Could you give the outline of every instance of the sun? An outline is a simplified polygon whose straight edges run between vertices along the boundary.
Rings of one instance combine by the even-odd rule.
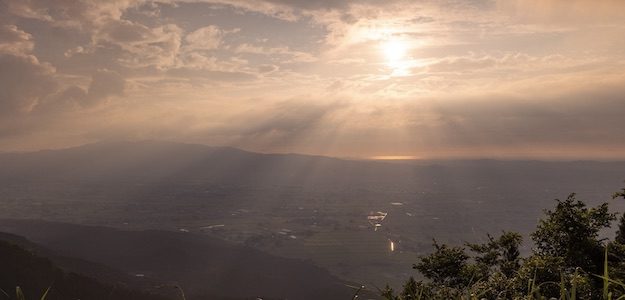
[[[409,56],[410,44],[405,40],[398,38],[394,37],[380,42],[381,52],[385,59],[385,63],[388,68],[392,71],[390,76],[405,76],[409,75],[410,71],[410,66],[412,62],[411,58]]]
[[[405,59],[408,48],[408,45],[403,41],[396,39],[392,39],[386,41],[382,43],[382,51],[386,59],[389,64],[398,62]]]

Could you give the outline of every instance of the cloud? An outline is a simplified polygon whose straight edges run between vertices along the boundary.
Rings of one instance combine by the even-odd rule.
[[[29,1],[7,0],[6,4],[9,12],[13,15],[27,20],[34,19],[44,22],[47,26],[46,31],[55,28],[53,32],[66,31],[58,37],[72,36],[83,43],[64,50],[65,56],[69,58],[78,55],[83,58],[88,57],[91,61],[102,60],[112,55],[106,65],[107,69],[116,64],[126,68],[144,68],[150,66],[158,68],[170,67],[175,65],[177,56],[181,43],[182,30],[174,24],[162,24],[158,22],[147,25],[143,23],[124,18],[124,14],[132,8],[138,8],[148,2],[143,0],[113,0],[109,1],[81,0],[76,1],[58,0],[35,0]]]
[[[311,54],[306,52],[292,50],[288,47],[284,46],[280,47],[267,47],[249,44],[250,43],[244,43],[237,46],[234,50],[235,53],[244,54],[252,54],[269,56],[275,59],[278,57],[287,59],[281,60],[282,63],[303,62],[313,62],[318,60],[318,58]]]
[[[140,43],[147,40],[151,40],[155,38],[153,31],[151,29],[144,25],[126,20],[117,20],[108,22],[99,29],[97,38],[120,44],[129,43]]]
[[[39,116],[44,115],[54,116],[63,113],[79,113],[85,109],[97,107],[107,103],[111,97],[122,96],[125,88],[125,81],[118,73],[106,70],[97,70],[91,77],[90,84],[86,89],[75,85],[62,88],[57,84],[58,89],[49,90],[47,94],[42,96],[37,105],[33,107],[32,112]]]
[[[272,3],[267,1],[247,0],[185,0],[177,1],[173,0],[172,3],[180,2],[185,3],[204,3],[225,5],[248,12],[254,12],[263,14],[275,18],[292,22],[297,21],[298,17],[292,7],[288,5],[276,3]]]
[[[93,107],[106,103],[111,97],[118,96],[123,96],[126,83],[124,79],[118,73],[107,70],[97,70],[91,77],[90,83],[86,90],[77,86],[71,86],[59,91],[54,95],[50,97],[49,101],[40,107],[36,108],[45,113],[45,112],[67,110],[74,110]]]
[[[625,146],[625,134],[620,123],[625,106],[622,95],[625,91],[622,85],[596,85],[591,88],[574,89],[557,95],[547,95],[539,93],[517,96],[497,94],[485,95],[477,97],[450,99],[419,105],[406,105],[405,126],[409,133],[419,136],[422,141],[419,147],[432,151],[438,149],[480,149],[493,151],[504,149],[508,152],[520,149],[526,150],[532,148],[538,151],[552,151],[560,153],[578,153],[592,149],[599,152],[606,149]]]
[[[520,72],[527,71],[533,71],[538,69],[547,67],[554,68],[560,68],[586,64],[590,61],[568,59],[561,55],[548,55],[541,57],[532,56],[522,53],[504,53],[497,55],[478,55],[473,53],[465,56],[448,56],[423,65],[417,68],[424,68],[421,72],[430,73],[468,73],[474,75],[478,72],[503,70]]]
[[[209,50],[217,48],[220,44],[223,36],[223,32],[217,27],[212,25],[210,26],[202,27],[186,35],[185,40],[188,44],[187,47],[190,49],[194,49]]]
[[[291,99],[274,103],[266,103],[268,100],[256,99],[257,103],[253,108],[239,107],[227,117],[215,117],[220,120],[220,124],[207,127],[195,125],[198,129],[187,131],[185,137],[189,139],[202,142],[209,141],[220,144],[226,144],[261,151],[290,151],[302,145],[317,144],[319,135],[323,136],[323,132],[333,123],[333,117],[347,106],[341,102],[329,102],[312,99],[305,101]]]
[[[258,72],[263,73],[270,73],[278,70],[279,68],[279,67],[274,65],[268,64],[263,64],[258,66]]]
[[[207,69],[197,68],[186,68],[182,67],[180,68],[173,68],[168,70],[167,73],[170,76],[189,79],[192,78],[199,78],[211,81],[220,82],[239,82],[252,81],[258,78],[254,74],[245,72],[237,71],[223,71]]]
[[[95,104],[112,96],[122,96],[125,88],[125,80],[116,72],[105,70],[98,70],[93,76],[86,95],[86,100],[89,106]]]
[[[104,2],[93,0],[79,0],[75,1],[61,0],[32,0],[28,1],[14,0],[5,0],[9,12],[17,16],[28,19],[35,19],[47,22],[52,26],[76,28],[86,30],[96,27],[111,20],[119,20],[126,9],[141,4],[144,0],[112,0]]]
[[[0,53],[7,53],[17,55],[26,53],[30,53],[34,47],[34,42],[32,37],[33,36],[21,30],[16,26],[14,25],[0,25]]]
[[[283,137],[296,136],[322,122],[323,118],[342,107],[342,103],[302,103],[298,101],[291,100],[291,101],[282,102],[275,105],[270,108],[271,114],[265,117],[258,117],[242,130],[242,134],[256,137],[268,135],[274,135]]]
[[[622,1],[616,0],[605,0],[601,1],[585,0],[571,0],[567,1],[551,0],[496,0],[497,8],[503,12],[527,22],[570,24],[575,25],[593,23],[598,24],[613,23],[622,24],[622,20],[625,16],[625,6]]]
[[[0,54],[0,114],[16,117],[23,116],[33,112],[42,113],[51,113],[64,110],[97,105],[112,96],[120,96],[124,89],[124,79],[117,73],[103,70],[94,73],[87,91],[77,86],[72,86],[65,88],[54,67],[47,63],[42,63],[33,55]]]
[[[15,114],[20,115],[28,113],[46,97],[57,89],[58,83],[53,78],[55,70],[51,65],[45,63],[41,63],[35,56],[29,55],[0,54],[0,115],[11,115]]]
[[[270,0],[266,2],[281,4],[289,6],[295,8],[309,10],[317,10],[321,9],[323,10],[340,9],[344,9],[348,7],[354,1],[336,0],[322,0],[318,1],[296,0]]]
[[[178,55],[180,51],[182,31],[176,24],[168,24],[151,28],[130,22],[120,21],[113,24],[126,24],[131,31],[122,30],[123,33],[115,34],[105,31],[101,34],[97,35],[94,44],[90,46],[95,49],[101,45],[113,44],[122,51],[119,55],[118,61],[123,65],[130,68],[142,68],[152,66],[161,69],[171,67],[176,65]]]
[[[119,95],[123,92],[125,80],[117,73],[105,70],[101,70],[94,73],[87,91],[77,86],[64,87],[63,83],[54,67],[49,63],[40,61],[32,52],[35,44],[32,35],[23,31],[12,25],[2,25],[0,31],[0,113],[5,115],[22,116],[33,112],[42,113],[55,112],[78,107],[94,106],[113,95]]]

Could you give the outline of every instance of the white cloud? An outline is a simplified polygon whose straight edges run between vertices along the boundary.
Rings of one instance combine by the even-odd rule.
[[[161,69],[175,66],[181,46],[182,29],[174,24],[170,24],[149,28],[143,25],[131,23],[128,29],[134,29],[112,36],[107,33],[103,35],[99,35],[92,48],[102,44],[111,43],[119,47],[122,51],[119,55],[118,61],[124,66],[132,68],[153,67]]]
[[[171,3],[205,3],[225,5],[248,12],[254,12],[259,13],[279,19],[289,21],[297,21],[298,17],[292,6],[283,4],[273,3],[268,1],[248,0],[170,0]]]
[[[111,0],[107,1],[87,0],[32,0],[28,1],[14,0],[6,0],[6,2],[9,12],[20,17],[36,19],[48,22],[51,26],[66,27],[71,27],[85,30],[102,25],[110,20],[119,20],[126,9],[141,4],[145,0]]]
[[[234,50],[235,53],[244,54],[253,54],[269,56],[273,57],[282,56],[287,58],[280,57],[280,62],[284,63],[301,62],[314,62],[318,60],[313,54],[301,51],[292,50],[288,47],[284,46],[280,47],[268,47],[255,45],[247,43],[244,43],[237,46]]]
[[[14,25],[2,25],[0,28],[0,53],[8,53],[17,55],[29,53],[33,50],[34,46],[34,42],[32,38],[32,35],[19,29]]]
[[[497,0],[496,3],[499,10],[525,22],[532,22],[558,24],[569,24],[577,26],[581,24],[617,24],[622,25],[622,21],[625,16],[625,6],[623,2],[619,0],[604,0],[600,1],[588,0],[570,0],[566,1],[554,0]]]
[[[185,46],[190,49],[194,49],[209,50],[216,49],[221,43],[224,32],[216,26],[211,25],[204,27],[200,28],[186,35],[185,40],[188,44]]]

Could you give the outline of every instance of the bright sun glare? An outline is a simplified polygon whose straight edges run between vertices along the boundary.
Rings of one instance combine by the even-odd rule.
[[[401,76],[408,75],[409,69],[410,60],[408,56],[409,45],[406,41],[396,38],[391,38],[391,39],[384,41],[380,44],[382,53],[384,56],[386,61],[386,65],[391,68],[393,76]]]
[[[391,63],[400,61],[405,58],[407,50],[407,46],[405,42],[398,40],[390,40],[383,43],[382,49],[386,58],[387,62]]]

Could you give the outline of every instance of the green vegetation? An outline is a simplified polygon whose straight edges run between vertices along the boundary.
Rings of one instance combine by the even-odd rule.
[[[521,234],[511,232],[504,232],[498,237],[488,236],[488,242],[481,244],[468,243],[463,246],[451,246],[434,242],[434,252],[421,258],[413,265],[427,280],[417,281],[411,277],[405,283],[402,291],[397,292],[388,286],[380,292],[384,298],[390,300],[441,299],[559,299],[563,300],[584,299],[625,299],[625,215],[621,216],[614,241],[600,238],[600,232],[610,227],[612,222],[617,219],[617,215],[608,211],[608,202],[595,207],[588,207],[584,202],[577,200],[574,193],[564,200],[557,199],[555,209],[545,211],[545,217],[539,221],[536,230],[530,235],[534,244],[531,255],[521,258],[519,248],[522,242]],[[613,198],[625,198],[625,189],[613,195]]]

